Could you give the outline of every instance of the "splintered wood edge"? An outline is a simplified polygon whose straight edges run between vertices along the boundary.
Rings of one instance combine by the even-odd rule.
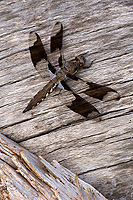
[[[31,199],[37,197],[37,199],[56,199],[61,200],[61,199],[65,200],[70,199],[86,199],[90,200],[94,199],[103,200],[107,199],[94,188],[92,186],[78,178],[77,174],[74,174],[69,170],[62,166],[55,160],[51,164],[44,159],[44,158],[40,156],[38,157],[32,154],[11,140],[0,134],[0,155],[1,153],[0,160],[0,199],[20,199],[24,200]]]

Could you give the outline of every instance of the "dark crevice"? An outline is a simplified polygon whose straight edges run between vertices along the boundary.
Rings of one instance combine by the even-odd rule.
[[[9,48],[5,48],[5,49],[0,50],[0,52],[2,52],[8,50],[9,50]]]
[[[22,29],[19,29],[11,31],[11,32],[0,35],[1,39],[3,37],[10,36],[12,34],[24,31],[24,30],[28,30],[29,32],[29,29],[34,28],[36,27],[34,26],[30,26],[32,27],[26,27]]]
[[[94,136],[99,136],[105,134],[105,132],[101,132],[103,133],[99,133],[97,134],[91,135],[74,140],[76,139],[74,139],[70,141],[65,142],[66,145],[62,147],[62,146],[53,150],[48,152],[48,154],[52,153],[61,149],[65,149],[64,148],[66,149],[66,146],[68,148],[73,147],[73,144],[68,146],[67,144],[74,143],[76,142],[76,144],[79,140],[81,143],[81,141],[86,139],[96,137]],[[51,143],[54,144],[55,144],[55,147],[57,142],[54,143]],[[49,147],[51,144],[50,145],[45,146],[45,147]],[[91,143],[87,143],[87,145],[89,144],[93,144]],[[84,146],[86,145],[82,145],[80,146]],[[78,145],[75,146],[78,147]]]
[[[96,142],[91,143],[92,145],[95,144],[99,143],[104,142],[107,140],[109,140],[113,138],[119,137],[119,136],[127,134],[127,133],[128,132],[124,133],[118,136],[118,135],[110,137],[111,138],[107,138]],[[127,138],[126,138],[119,140],[108,143],[109,144],[115,143],[118,142],[125,140],[131,139],[131,137]],[[85,146],[84,144],[83,146]]]
[[[0,60],[1,60],[5,59],[9,57],[17,54],[25,51],[28,51],[28,48],[27,48],[20,50],[5,56],[0,58]]]
[[[131,132],[129,131],[118,135],[117,135],[106,138],[102,140],[100,140],[96,142],[87,142],[87,144],[79,145],[76,144],[76,147],[82,147],[80,146],[85,147],[86,145],[88,145],[86,146],[91,145],[104,142],[113,138],[116,138],[129,133]],[[72,140],[64,143],[67,144],[68,144],[72,142],[72,143],[74,142],[78,143],[78,141],[82,142],[81,141],[86,139],[96,137],[94,136],[99,136],[105,134],[105,132],[103,132],[101,133],[92,135],[80,138],[76,140]],[[73,147],[73,143],[72,145],[65,145],[64,147],[60,147],[48,152],[48,154],[50,154],[54,152],[54,153],[59,150],[64,149]],[[128,139],[132,139],[130,138],[132,137],[123,139],[108,143],[108,144],[112,144],[113,143],[122,141]],[[48,146],[44,146],[46,147],[50,146],[49,144]],[[56,145],[56,143],[51,143],[54,144]],[[67,160],[65,159],[61,161]]]
[[[123,84],[123,83],[127,83],[133,81],[133,79],[130,79],[130,80],[124,80],[124,81],[121,81],[119,83],[122,83]],[[117,83],[118,84],[118,83]]]
[[[118,135],[116,135],[106,138],[105,139],[94,142],[90,143],[89,144],[93,145],[94,144],[101,143],[111,139],[119,137],[126,134],[130,133],[132,131],[129,131]],[[122,141],[127,139],[131,139],[131,136],[130,138],[126,138],[119,140],[108,143],[109,144],[110,144]],[[96,136],[100,135],[101,134],[97,134]],[[86,143],[85,145],[81,145],[83,146],[86,146]],[[103,132],[102,134],[104,134]],[[87,144],[88,145],[88,142]]]
[[[40,133],[35,136],[36,135],[28,137],[27,137],[23,139],[19,140],[17,140],[18,143],[23,142],[28,140],[37,138],[44,135],[57,131],[63,128],[62,127],[66,128],[64,127],[69,127],[71,125],[75,123],[78,123],[85,120],[83,119],[79,119],[81,120],[77,120],[64,125],[61,125],[60,127],[60,125],[55,128],[52,129],[47,131],[44,131]]]
[[[36,135],[24,138],[25,139],[18,140],[18,142],[22,142],[32,139],[34,139],[41,136],[51,133],[55,131],[59,131],[61,129],[66,127],[69,128],[70,126],[74,126],[78,124],[78,125],[84,121],[88,121],[90,119],[86,120],[88,119],[78,119],[80,120],[75,120],[68,123],[64,125],[64,124],[57,126],[57,127],[47,131],[44,131]],[[16,125],[17,124],[31,120],[35,118],[35,116],[33,117],[16,123],[16,124],[9,125],[6,127],[2,127],[5,128]],[[123,114],[112,117],[113,118],[119,117],[120,116],[124,116],[126,113],[126,115],[131,113],[133,113],[129,111],[125,113],[123,113]],[[39,115],[42,115],[42,113],[38,115],[36,115],[37,118]],[[104,121],[109,119],[111,118],[107,118],[107,119],[101,121]],[[114,111],[114,112],[118,112],[119,111]],[[100,115],[100,116],[104,116],[105,114],[104,115]],[[94,120],[96,119],[95,117]],[[124,110],[123,108],[122,110]],[[113,113],[113,111],[111,112]]]
[[[130,161],[127,161],[119,163],[113,165],[101,167],[95,169],[89,170],[85,171],[87,172],[78,173],[79,177],[81,175],[85,175],[87,173],[93,172],[99,170],[107,169],[119,166],[120,165],[127,164],[133,161],[133,160],[128,160]],[[59,163],[60,163],[60,162],[59,161]]]
[[[114,118],[113,119],[121,116],[128,115],[132,114],[133,112],[133,110],[129,111],[128,111],[124,113],[120,114],[119,114],[116,116],[109,117],[105,119],[101,120],[104,121]],[[119,111],[114,111],[110,112],[110,113],[117,112]],[[104,113],[104,115],[109,114],[109,113]],[[123,108],[123,110],[124,110],[124,109]]]
[[[1,126],[0,129],[4,129],[17,125],[30,120],[34,118],[32,116],[32,118],[21,120],[21,121],[10,124],[9,125]]]
[[[35,76],[35,74],[34,74],[27,76],[22,79],[14,80],[16,81],[11,81],[2,85],[0,85],[0,88],[5,86],[10,85],[16,83],[18,83],[22,81]],[[36,74],[37,74],[37,73],[36,72]]]
[[[105,116],[109,114],[116,113],[120,112],[118,111],[123,111],[127,108],[122,108],[122,109],[110,111],[108,112],[104,112],[106,113],[101,114],[101,116]],[[132,113],[132,110],[121,114],[119,114],[115,116],[109,117],[105,119],[102,119],[102,121],[105,121],[109,119],[114,118],[121,116],[127,115],[129,112],[129,115],[131,111]]]
[[[128,27],[132,27],[132,22],[127,24],[122,24],[118,26],[114,27],[115,26],[110,26],[106,27],[108,26],[102,28],[98,28],[94,30],[88,31],[88,34],[100,32],[99,31],[105,30],[109,32],[111,31],[118,30],[122,28]],[[75,29],[71,28],[67,28],[66,27],[65,32],[67,31],[71,32],[64,36],[68,36],[79,32],[79,30],[75,31],[72,31]],[[80,25],[79,29],[81,27]],[[85,22],[87,22],[86,20]]]
[[[108,60],[121,57],[128,54],[132,53],[132,50],[128,51],[123,53],[124,54],[119,54],[115,56],[104,58],[106,59],[102,59],[100,60],[94,62],[97,63],[98,63]],[[99,53],[99,51],[95,52],[93,52],[91,53],[87,52],[82,55],[90,55],[88,56],[95,55],[97,53]]]
[[[108,143],[110,144],[120,142],[127,140],[131,140],[132,139],[132,135],[131,137],[125,138],[112,142]],[[130,132],[126,132],[126,134],[131,132],[132,134],[131,130]],[[132,129],[132,131],[133,131],[133,130]],[[125,134],[125,133],[124,132],[124,134]]]

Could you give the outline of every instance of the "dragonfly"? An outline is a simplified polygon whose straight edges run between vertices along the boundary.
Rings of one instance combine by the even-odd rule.
[[[97,116],[100,115],[99,111],[90,103],[74,91],[66,81],[70,79],[75,81],[79,81],[79,80],[84,82],[87,84],[87,88],[82,92],[86,95],[90,95],[88,96],[101,100],[103,100],[105,95],[111,94],[111,95],[113,99],[117,99],[121,98],[117,91],[109,87],[105,86],[95,83],[87,81],[84,80],[77,76],[78,71],[83,68],[88,68],[85,65],[86,60],[84,56],[83,55],[79,55],[75,57],[75,60],[67,61],[64,59],[62,47],[63,39],[63,26],[61,22],[57,22],[54,26],[54,27],[52,31],[50,43],[50,50],[51,54],[57,51],[59,51],[59,55],[57,59],[58,60],[58,64],[59,70],[57,70],[57,66],[53,65],[50,60],[47,54],[43,44],[40,37],[36,32],[32,31],[30,32],[29,37],[29,49],[32,62],[36,70],[41,74],[42,78],[44,78],[44,76],[43,72],[48,69],[50,77],[50,81],[32,98],[23,112],[24,113],[32,109],[38,105],[49,95],[58,87],[58,88],[69,91],[74,96],[74,100],[71,100],[69,104],[65,105],[74,112],[86,118],[92,118]],[[47,64],[47,69],[46,66],[46,62]],[[92,61],[91,64],[89,65],[92,65]]]

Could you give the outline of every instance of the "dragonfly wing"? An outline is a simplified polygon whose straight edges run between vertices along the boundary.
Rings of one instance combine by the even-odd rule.
[[[120,97],[119,93],[115,90],[111,88],[106,86],[102,86],[102,85],[91,82],[87,82],[87,83],[89,86],[89,88],[87,90],[83,91],[83,93],[90,96],[100,100],[109,100],[114,99],[119,100],[120,98]]]
[[[95,107],[83,98],[74,92],[72,90],[65,81],[61,81],[61,83],[66,90],[71,91],[75,98],[75,100],[71,101],[67,107],[73,111],[77,113],[86,118],[91,119],[96,117],[99,116],[100,113],[99,112]]]
[[[55,68],[50,62],[48,58],[47,54],[45,50],[42,42],[40,37],[36,32],[32,31],[31,33],[30,31],[29,38],[29,47],[31,58],[31,59],[36,70],[38,71],[42,78],[44,78],[48,76],[49,74],[48,69],[53,72],[54,74],[56,70]]]

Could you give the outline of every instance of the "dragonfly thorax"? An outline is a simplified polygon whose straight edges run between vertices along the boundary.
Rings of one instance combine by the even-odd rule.
[[[74,62],[70,61],[65,63],[65,66],[63,66],[65,69],[67,74],[68,73],[75,74],[79,69],[80,68],[84,66],[85,62],[85,58],[83,56],[79,55],[80,56],[75,57],[76,62],[75,60]]]

